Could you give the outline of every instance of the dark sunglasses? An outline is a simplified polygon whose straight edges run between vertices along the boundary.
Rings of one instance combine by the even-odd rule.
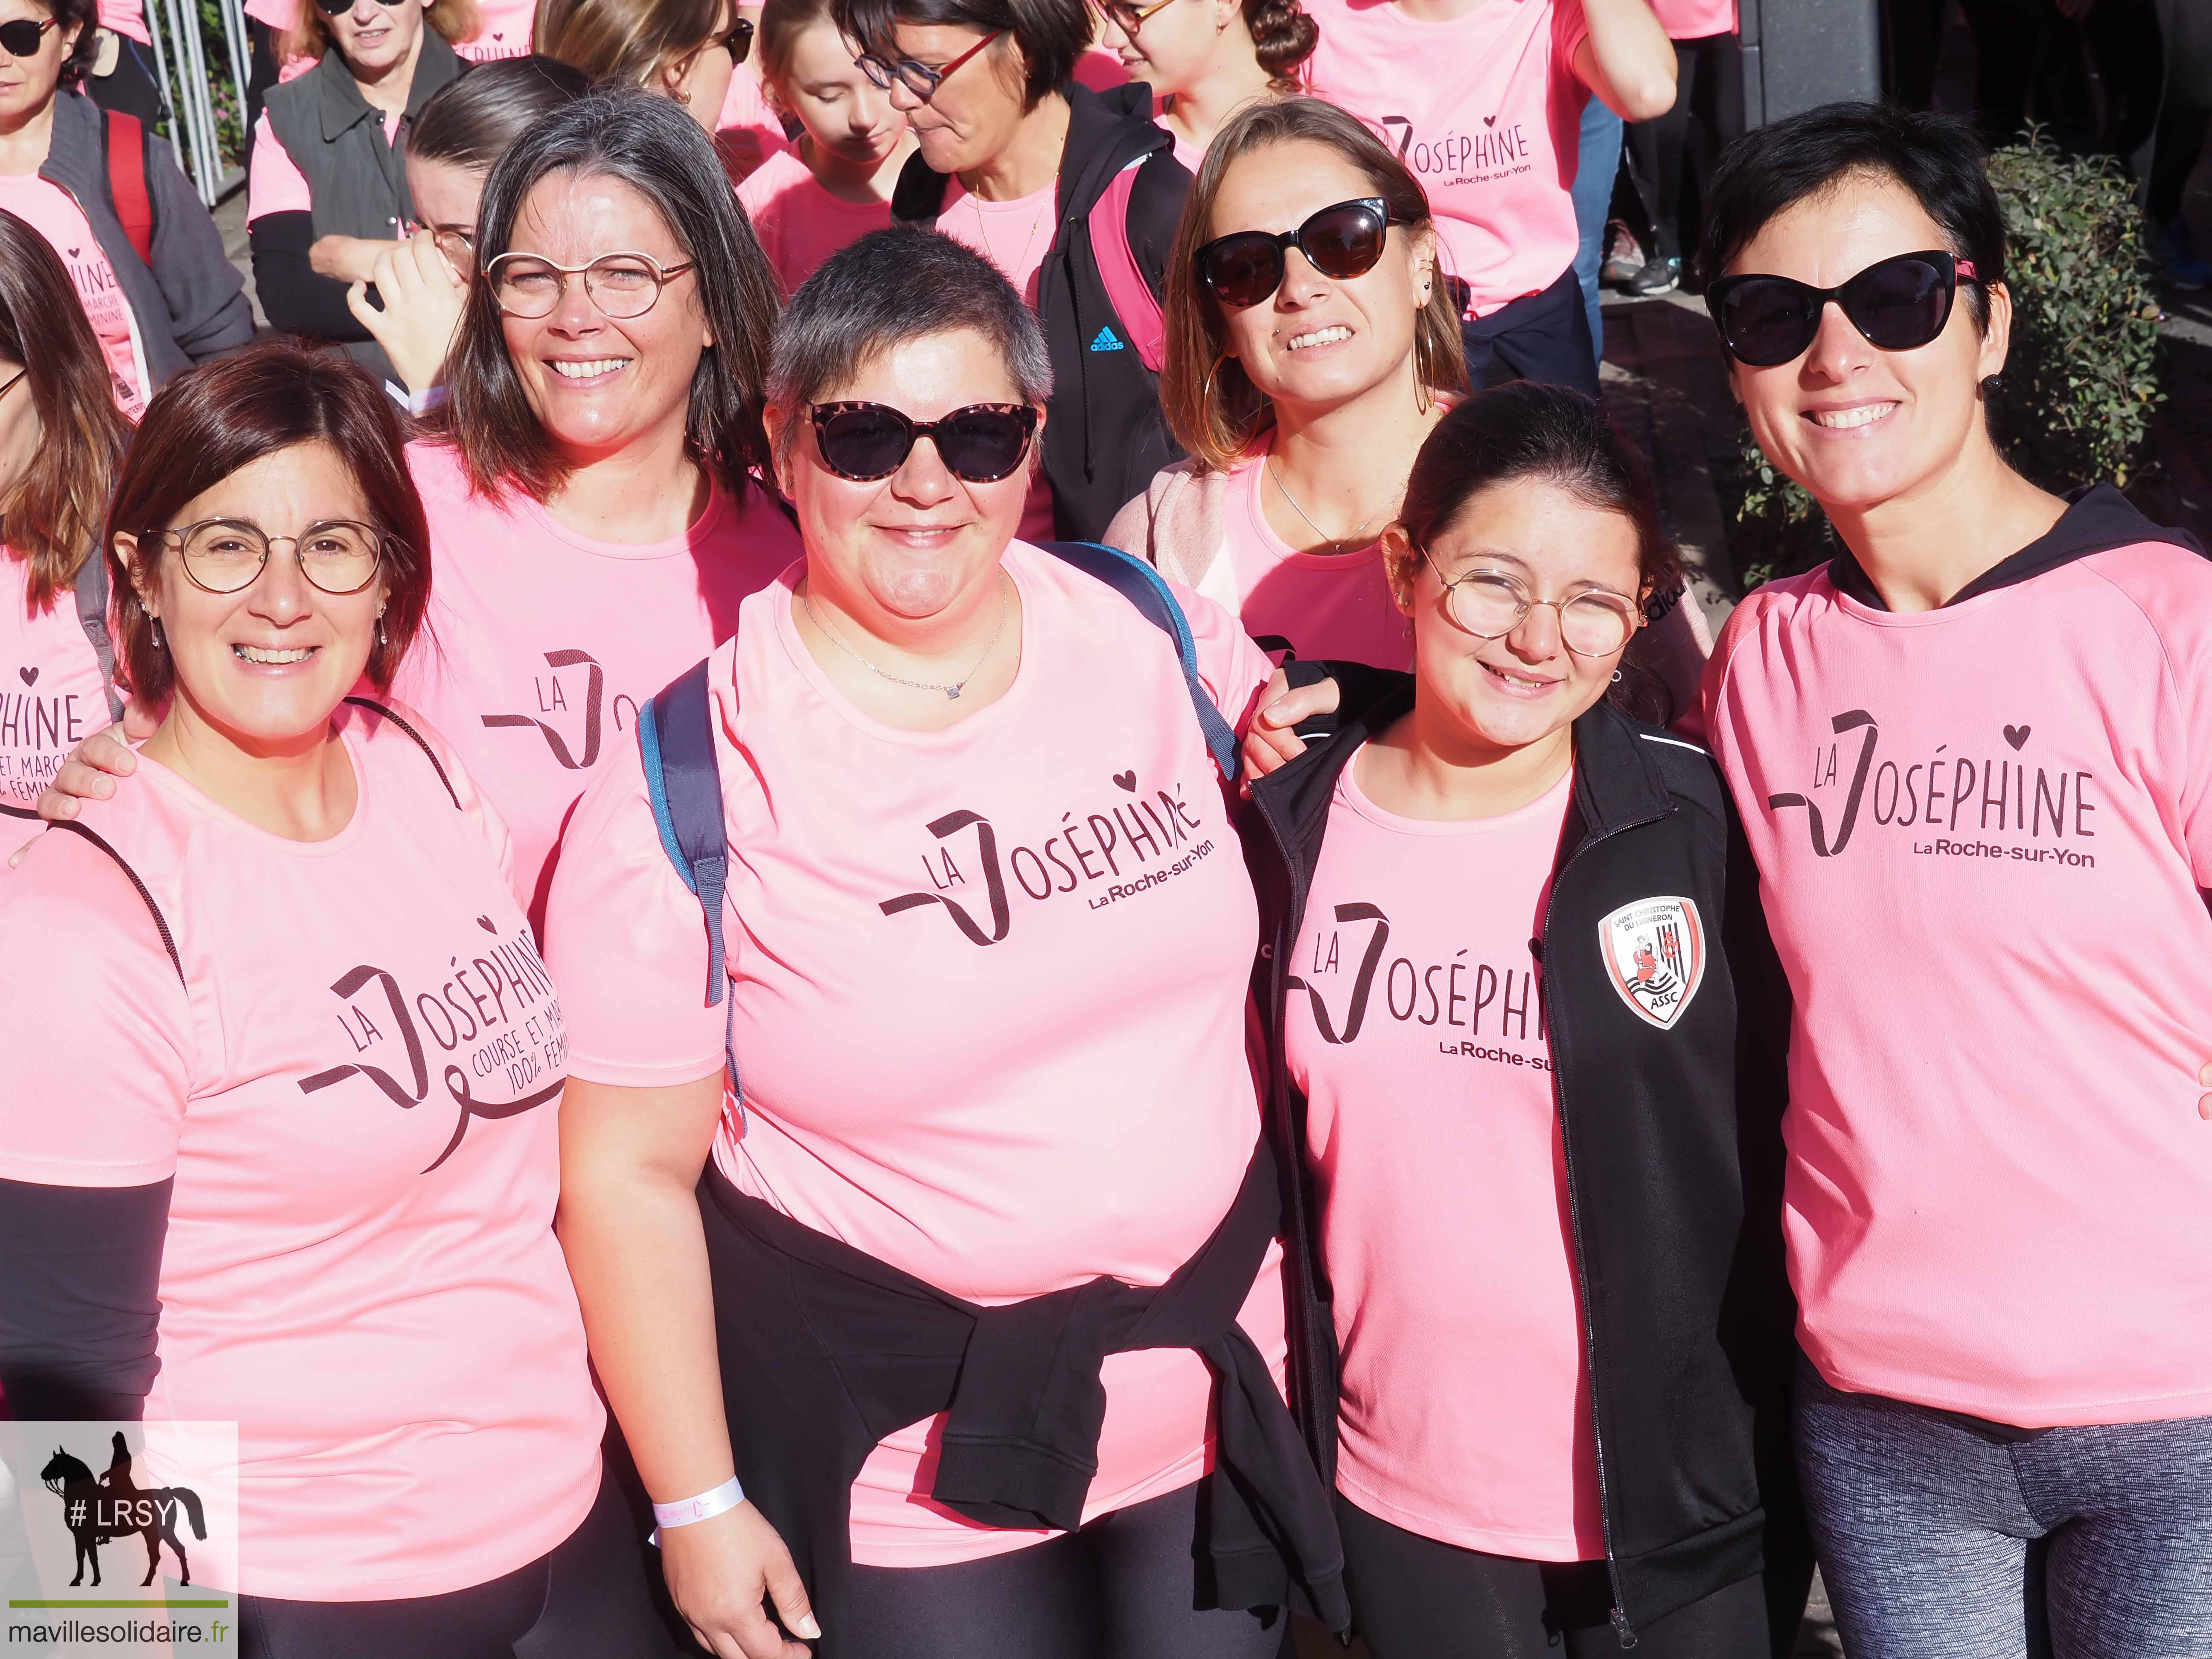
[[[726,35],[719,38],[718,43],[726,46],[734,63],[741,64],[747,59],[755,38],[755,23],[750,20],[740,16]]]
[[[1001,481],[1018,470],[1035,434],[1038,411],[1026,404],[977,404],[957,409],[933,421],[916,422],[895,407],[871,402],[833,402],[810,406],[821,457],[832,473],[852,481],[872,481],[890,477],[899,470],[921,437],[930,436],[947,471],[969,483]]]
[[[1223,304],[1240,309],[1261,304],[1276,291],[1285,277],[1286,251],[1294,245],[1322,275],[1338,279],[1355,278],[1372,269],[1381,258],[1393,218],[1385,200],[1363,198],[1331,205],[1315,212],[1294,230],[1276,234],[1256,231],[1234,233],[1205,243],[1194,254],[1194,273]]]
[[[0,25],[0,51],[4,51],[9,57],[20,58],[34,56],[40,51],[45,32],[55,27],[58,20],[50,18],[44,20],[16,19]]]
[[[333,17],[348,14],[355,9],[356,0],[316,0],[317,7],[326,15]],[[379,0],[379,3],[388,9],[404,3],[406,0]]]
[[[1927,345],[1943,331],[1954,304],[1959,279],[1978,280],[1974,264],[1946,252],[1917,252],[1880,260],[1835,288],[1821,289],[1779,276],[1753,273],[1723,277],[1708,285],[1706,301],[1726,350],[1740,362],[1751,367],[1776,367],[1790,362],[1808,350],[1817,336],[1826,306],[1832,300],[1868,341],[1884,351],[1905,351]]]

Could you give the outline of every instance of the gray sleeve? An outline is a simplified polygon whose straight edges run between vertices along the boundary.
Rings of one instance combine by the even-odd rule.
[[[251,308],[243,293],[244,279],[225,256],[221,233],[179,167],[174,152],[167,141],[148,136],[146,174],[154,220],[151,270],[167,307],[172,332],[181,351],[196,364],[251,343],[255,331]]]

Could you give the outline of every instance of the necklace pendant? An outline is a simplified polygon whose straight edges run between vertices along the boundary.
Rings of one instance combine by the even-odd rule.
[[[945,688],[948,700],[957,700],[961,695],[961,689],[957,686],[948,686]]]

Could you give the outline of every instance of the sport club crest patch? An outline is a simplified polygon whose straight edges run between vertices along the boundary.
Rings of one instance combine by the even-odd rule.
[[[1613,987],[1629,1007],[1650,1024],[1662,1030],[1672,1028],[1692,1002],[1701,984],[1706,953],[1700,918],[1694,902],[1684,897],[1653,896],[1616,909],[1599,924],[1600,945]]]

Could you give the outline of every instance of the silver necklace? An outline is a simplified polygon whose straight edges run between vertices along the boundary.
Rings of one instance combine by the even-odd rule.
[[[829,629],[813,611],[805,593],[799,594],[799,602],[815,627],[834,644],[878,678],[902,686],[920,690],[940,691],[951,701],[960,697],[965,686],[988,660],[1002,632],[1007,608],[1007,596],[1005,578],[1001,571],[1000,587],[1001,605],[993,635],[975,665],[958,680],[951,684],[925,683],[892,674],[874,665]]]
[[[1264,464],[1268,475],[1285,500],[1324,544],[1339,546],[1355,542],[1368,526],[1385,508],[1380,507],[1371,512],[1343,537],[1332,537],[1314,521],[1291,495],[1279,476],[1279,470],[1274,467],[1271,459]]]

